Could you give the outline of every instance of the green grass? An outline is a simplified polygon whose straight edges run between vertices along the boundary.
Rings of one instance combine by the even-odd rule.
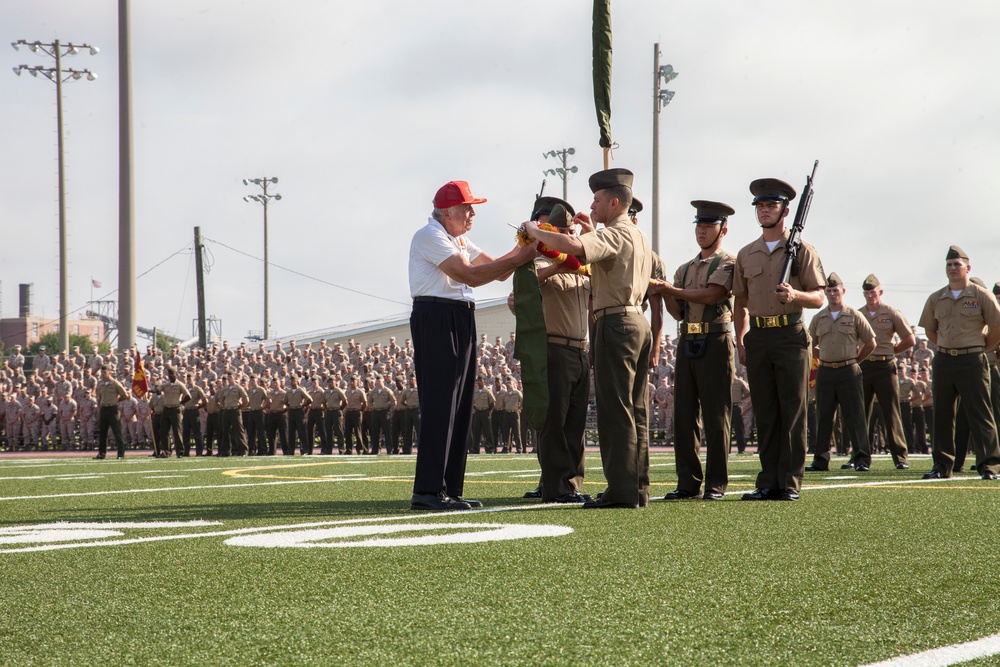
[[[732,457],[730,493],[722,503],[656,501],[643,510],[592,511],[539,505],[519,498],[537,482],[534,456],[470,456],[466,493],[493,508],[515,509],[439,516],[408,511],[413,458],[127,459],[123,462],[76,459],[0,459],[0,529],[54,522],[213,521],[222,525],[123,529],[126,538],[196,534],[363,519],[371,524],[418,523],[542,524],[572,527],[568,535],[506,541],[407,547],[271,548],[225,545],[226,535],[11,554],[28,544],[0,544],[3,577],[0,664],[91,665],[495,665],[858,665],[1000,633],[1000,599],[996,592],[998,538],[993,523],[1000,485],[969,476],[959,481],[873,486],[858,483],[915,480],[931,466],[925,458],[903,473],[877,457],[872,473],[809,473],[800,503],[741,503],[737,497],[750,488],[759,465],[753,456]],[[675,487],[672,455],[652,455],[654,498]],[[590,454],[586,493],[603,490],[599,456]],[[419,536],[421,530],[386,537]]]

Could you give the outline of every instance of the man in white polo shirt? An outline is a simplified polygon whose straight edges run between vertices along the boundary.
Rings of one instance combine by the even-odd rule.
[[[473,206],[487,200],[473,197],[467,182],[451,181],[440,188],[434,198],[431,219],[413,236],[409,257],[409,281],[413,307],[410,320],[421,418],[411,510],[467,510],[481,502],[462,499],[467,450],[466,443],[470,433],[477,333],[474,315],[475,303],[472,288],[509,277],[515,268],[532,260],[536,254],[534,244],[518,247],[496,260],[463,236],[471,229],[475,213]]]

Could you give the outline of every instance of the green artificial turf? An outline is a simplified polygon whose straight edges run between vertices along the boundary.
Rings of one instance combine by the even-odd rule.
[[[882,457],[870,473],[808,473],[800,502],[739,502],[739,494],[752,488],[759,463],[749,455],[730,459],[731,490],[723,502],[657,500],[676,485],[672,455],[653,454],[651,506],[638,510],[586,511],[520,499],[538,480],[533,456],[471,456],[465,495],[483,500],[488,511],[443,515],[408,511],[414,458],[335,457],[95,461],[80,459],[0,459],[0,529],[58,522],[220,522],[216,525],[124,529],[125,538],[202,534],[191,538],[30,552],[9,552],[27,546],[0,535],[0,565],[3,571],[0,665],[618,665],[860,665],[998,633],[1000,615],[996,584],[999,541],[993,523],[1000,485],[975,478],[912,484],[931,464],[918,458],[910,471],[897,471]],[[349,521],[351,525],[525,524],[570,527],[570,534],[505,541],[421,546],[327,548],[227,546],[231,531],[288,525],[290,531]],[[599,456],[590,454],[585,493],[603,490]],[[426,531],[415,529],[387,537],[418,537]],[[996,658],[969,664],[996,664]]]

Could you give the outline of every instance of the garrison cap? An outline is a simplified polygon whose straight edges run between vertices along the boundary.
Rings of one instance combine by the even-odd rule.
[[[831,272],[828,277],[826,283],[826,287],[842,287],[843,283],[839,275],[834,272]]]
[[[103,371],[111,371],[112,369],[110,364],[102,364],[101,369]]]
[[[613,168],[597,172],[590,176],[588,183],[591,190],[595,193],[600,190],[620,186],[625,186],[631,189],[634,175],[630,170],[622,168]]]
[[[955,245],[951,245],[948,250],[946,256],[946,260],[957,259],[965,259],[967,262],[969,259],[968,254],[959,247]]]
[[[561,228],[567,228],[572,226],[572,213],[560,204],[556,204],[551,211],[549,215],[548,223],[554,227]]]
[[[560,205],[569,212],[571,217],[575,215],[575,211],[569,203],[556,197],[545,196],[537,198],[534,204],[531,216],[531,220],[537,220],[540,215],[550,214],[556,205]]]
[[[1000,297],[1000,282],[996,282],[993,287],[992,290],[993,294],[999,297]]]
[[[735,210],[730,206],[724,203],[706,200],[695,200],[690,202],[692,206],[696,208],[696,215],[693,223],[699,223],[720,224],[726,222],[729,216],[735,214]]]
[[[640,200],[639,200],[633,196],[632,202],[629,208],[629,215],[633,216],[643,210],[643,205]]]
[[[970,282],[971,282],[985,289],[986,289],[986,287],[985,283],[981,278],[977,277],[974,277],[970,278]]]
[[[754,197],[753,204],[755,205],[760,201],[790,201],[795,198],[796,192],[792,186],[781,180],[773,178],[764,178],[755,180],[750,185],[750,190]]]
[[[878,278],[873,274],[869,274],[865,279],[862,284],[862,291],[868,291],[873,290],[881,286]]]

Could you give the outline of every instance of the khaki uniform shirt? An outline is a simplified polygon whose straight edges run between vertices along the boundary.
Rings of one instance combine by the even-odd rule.
[[[588,307],[591,290],[589,277],[583,275],[570,273],[557,273],[539,282],[544,320],[547,334],[581,341],[587,339],[588,329]],[[535,267],[539,269],[555,263],[549,260],[537,260]]]
[[[287,396],[285,391],[279,388],[277,389],[271,389],[267,391],[267,408],[269,412],[283,412],[287,407]]]
[[[734,404],[742,403],[744,399],[750,396],[750,391],[747,382],[738,376],[734,378],[731,388],[731,402]]]
[[[992,328],[1000,327],[1000,306],[990,292],[970,282],[962,291],[956,300],[952,298],[950,290],[947,286],[929,296],[918,324],[928,332],[937,331],[937,347],[949,349],[984,346],[985,340],[984,327]]]
[[[747,298],[747,308],[751,316],[768,316],[801,313],[803,309],[799,302],[784,304],[778,301],[775,292],[785,257],[785,249],[789,233],[787,230],[783,239],[779,240],[773,251],[769,252],[762,236],[741,249],[737,255],[733,278],[733,295]],[[825,285],[826,279],[818,254],[812,246],[803,242],[800,249],[798,260],[799,269],[797,275],[790,276],[789,283],[793,288],[802,291],[812,291]]]
[[[312,401],[311,395],[306,390],[301,387],[296,387],[287,391],[286,399],[289,409],[306,408]]]
[[[518,412],[521,408],[523,397],[522,393],[517,390],[509,390],[504,392],[503,397],[503,410],[507,412]]]
[[[419,407],[419,396],[418,389],[413,387],[409,387],[403,390],[401,401],[405,408],[415,408]]]
[[[473,406],[475,410],[483,410],[492,409],[497,403],[491,390],[487,388],[474,390]]]
[[[97,399],[100,407],[108,407],[117,406],[118,402],[127,398],[128,394],[122,385],[114,379],[105,381],[105,380],[99,381],[97,388]]]
[[[873,315],[865,306],[860,310],[875,332],[877,345],[872,354],[876,356],[894,356],[894,335],[898,335],[901,339],[911,334],[912,330],[907,320],[900,311],[883,303]]]
[[[347,400],[345,392],[336,386],[332,389],[328,388],[324,390],[323,395],[324,405],[327,410],[342,410]]]
[[[60,422],[71,422],[75,416],[77,411],[77,403],[71,398],[60,403],[58,407],[58,414]]]
[[[362,410],[367,402],[367,395],[360,389],[349,389],[345,392],[347,403],[347,410]]]
[[[590,264],[592,273],[593,307],[596,315],[601,309],[618,306],[640,306],[647,292],[652,268],[652,254],[647,238],[626,215],[622,214],[603,227],[594,232],[582,235],[579,239],[583,246],[586,262]]]
[[[190,394],[187,388],[179,381],[165,383],[161,387],[164,407],[172,408],[176,408],[180,406],[184,397],[190,398]]]
[[[683,289],[698,289],[713,285],[721,285],[726,291],[727,298],[732,293],[733,283],[733,273],[737,257],[721,248],[707,259],[702,259],[699,255],[689,262],[681,265],[674,274],[673,286]],[[706,304],[685,303],[684,320],[690,322],[728,323],[732,321],[732,308],[723,308],[719,314],[715,306]],[[709,276],[709,269],[717,256],[722,257],[714,270]]]
[[[252,411],[262,410],[264,404],[267,398],[267,392],[262,387],[258,386],[259,387],[252,387],[246,391],[249,403],[248,404],[248,409]]]
[[[219,401],[222,409],[238,409],[244,406],[248,400],[247,392],[240,385],[228,385],[219,390]]]
[[[856,310],[845,304],[837,319],[833,319],[829,307],[824,308],[812,318],[809,327],[809,332],[815,346],[819,346],[819,359],[823,362],[839,362],[856,358],[862,344],[875,339],[875,333],[867,319]]]
[[[392,391],[387,388],[374,388],[368,394],[368,398],[372,409],[377,410],[387,409],[391,407],[395,401],[395,397]]]
[[[164,409],[164,400],[161,394],[152,394],[150,397],[149,404],[150,408],[154,414],[162,414]]]
[[[914,391],[914,380],[908,377],[899,379],[899,396],[901,402],[910,402],[912,396]]]
[[[198,410],[206,404],[208,399],[203,389],[197,385],[193,385],[189,391],[190,400],[185,404],[185,410]]]

